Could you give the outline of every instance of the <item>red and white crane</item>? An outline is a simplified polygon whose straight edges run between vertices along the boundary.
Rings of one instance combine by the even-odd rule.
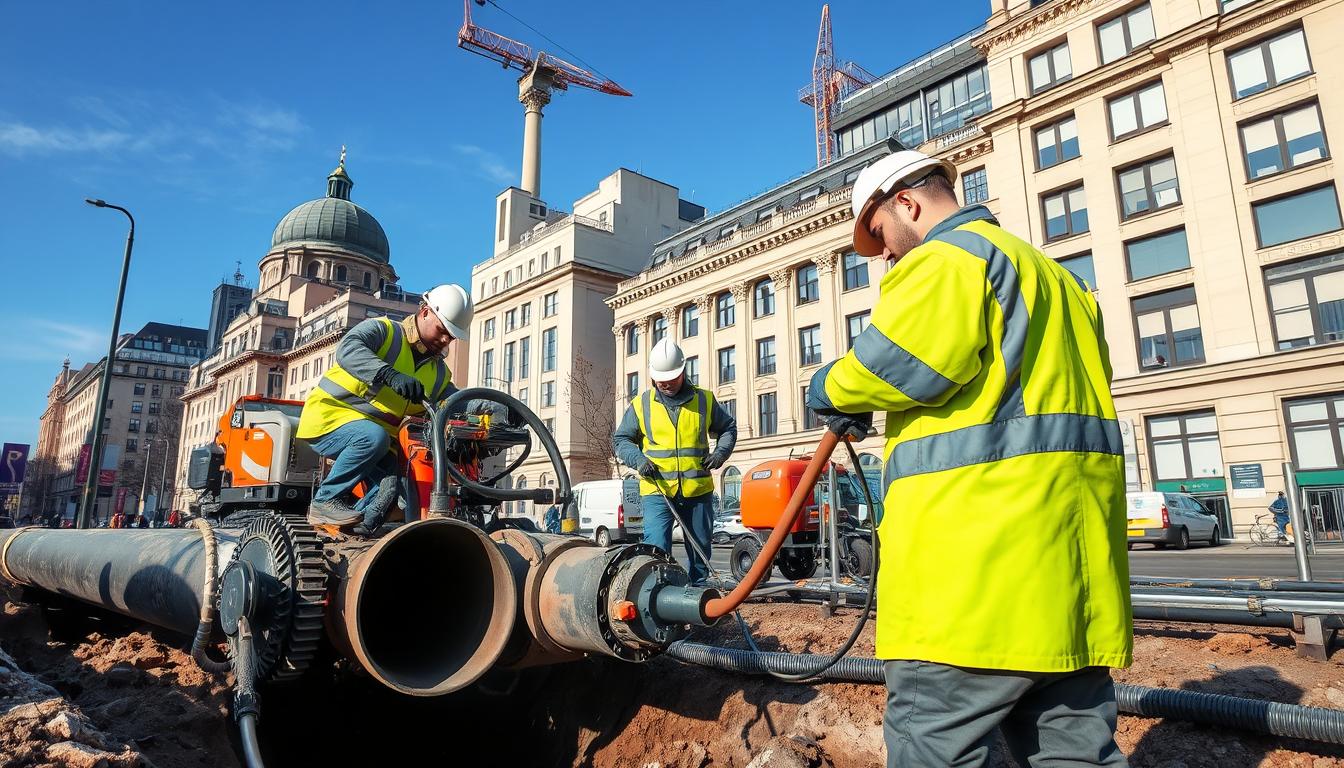
[[[799,91],[799,100],[814,108],[816,132],[817,164],[820,168],[839,157],[832,126],[843,98],[860,88],[875,81],[876,77],[855,63],[847,61],[837,65],[834,53],[828,4],[823,6],[817,46],[814,61],[812,83]]]

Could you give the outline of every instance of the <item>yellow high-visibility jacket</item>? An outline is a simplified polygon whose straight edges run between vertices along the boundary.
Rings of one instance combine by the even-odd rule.
[[[638,427],[643,437],[641,451],[659,471],[658,482],[640,478],[640,495],[662,494],[670,497],[678,495],[690,498],[712,493],[714,486],[712,473],[704,468],[704,459],[709,455],[709,432],[715,400],[712,392],[689,384],[694,394],[679,408],[676,424],[671,421],[668,408],[655,400],[653,390],[645,390],[630,407],[634,411]]]
[[[1132,651],[1132,616],[1129,596],[1123,447],[1109,387],[1112,373],[1098,304],[1084,283],[1028,243],[1001,229],[986,208],[973,205],[941,223],[884,276],[871,323],[844,357],[822,368],[812,380],[807,404],[815,409],[853,413],[886,410],[883,514],[878,525],[880,556],[876,650],[880,658],[921,660],[968,667],[1047,672],[1069,671],[1088,666],[1128,667]]]
[[[385,428],[395,441],[403,416],[420,416],[425,412],[422,403],[410,403],[388,387],[364,381],[344,369],[338,360],[325,374],[306,399],[296,434],[299,439],[315,439],[347,423],[365,418],[374,420]],[[375,353],[379,359],[399,372],[412,375],[423,384],[428,401],[437,402],[451,390],[451,373],[442,358],[432,357],[416,365],[411,344],[406,341],[401,325],[385,317],[366,320],[361,323],[382,323],[385,327],[385,339]]]

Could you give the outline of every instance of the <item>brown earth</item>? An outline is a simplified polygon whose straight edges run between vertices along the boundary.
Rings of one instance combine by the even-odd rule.
[[[801,685],[718,672],[659,658],[641,667],[605,659],[489,677],[481,687],[439,699],[419,700],[394,695],[342,665],[326,665],[299,684],[263,690],[261,732],[269,766],[322,766],[424,764],[492,766],[590,766],[594,768],[854,768],[884,764],[880,720],[886,693],[880,685],[834,684]],[[206,675],[180,650],[187,640],[42,599],[40,608],[1,588],[0,643],[22,668],[60,692],[73,716],[103,734],[109,751],[139,756],[163,768],[237,765],[226,681]],[[1336,661],[1321,663],[1298,658],[1285,631],[1142,623],[1136,630],[1135,665],[1114,675],[1121,682],[1188,689],[1344,709],[1344,667]],[[1177,722],[1121,716],[1116,740],[1135,766],[1344,768],[1344,748]],[[758,602],[742,609],[762,649],[828,653],[848,636],[856,610],[824,619],[815,606]],[[45,730],[33,727],[28,758],[0,736],[0,767],[77,764],[34,751],[60,742]],[[734,623],[696,632],[693,641],[741,647],[743,639]],[[872,654],[871,625],[857,643],[854,655]],[[0,697],[0,717],[14,708],[10,699]],[[994,764],[1012,765],[1000,752]]]

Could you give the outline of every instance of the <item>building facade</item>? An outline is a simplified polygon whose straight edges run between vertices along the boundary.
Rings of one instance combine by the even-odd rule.
[[[1131,488],[1194,492],[1221,518],[1225,534],[1243,532],[1285,486],[1281,465],[1290,460],[1323,535],[1339,540],[1344,504],[1344,375],[1344,249],[1336,169],[1329,148],[1344,124],[1344,4],[1336,0],[1193,0],[996,2],[986,28],[973,42],[986,56],[994,109],[978,118],[978,128],[993,138],[994,151],[984,161],[988,187],[1003,226],[1030,239],[1092,284],[1104,314],[1115,377],[1113,389],[1123,425],[1135,437]]]
[[[573,204],[572,214],[549,209],[543,202],[517,188],[508,188],[497,197],[494,255],[473,267],[472,282],[475,304],[469,383],[508,391],[537,413],[554,437],[574,482],[611,477],[610,438],[613,428],[612,310],[604,303],[620,281],[640,271],[655,241],[679,232],[704,215],[704,209],[679,198],[676,187],[621,168]],[[512,476],[517,487],[544,487],[557,482],[548,456],[535,445],[529,457]],[[516,503],[512,513],[536,514],[523,503]]]
[[[48,407],[41,418],[35,462],[43,476],[42,487],[34,490],[32,514],[51,519],[62,517],[73,519],[83,491],[83,470],[99,474],[99,490],[94,519],[106,519],[118,506],[128,513],[138,510],[142,487],[151,496],[164,484],[165,495],[171,494],[182,407],[178,399],[185,390],[190,367],[204,357],[207,330],[150,322],[136,333],[122,335],[115,351],[104,419],[102,460],[94,461],[90,453],[97,398],[106,358],[72,372],[67,360],[48,394]]]
[[[390,259],[390,246],[382,227],[369,212],[349,200],[353,182],[344,168],[344,158],[328,178],[327,196],[298,205],[283,218],[272,233],[271,247],[260,260],[258,286],[245,308],[223,326],[218,347],[190,371],[187,389],[182,398],[185,408],[178,459],[179,479],[175,507],[188,510],[197,494],[186,487],[185,478],[190,451],[213,442],[219,420],[240,396],[254,395],[303,401],[334,361],[337,344],[348,329],[370,317],[388,317],[397,322],[418,309],[421,295],[402,290]],[[468,340],[456,340],[447,359],[456,383],[465,380]],[[218,307],[220,294],[217,288],[214,305]]]

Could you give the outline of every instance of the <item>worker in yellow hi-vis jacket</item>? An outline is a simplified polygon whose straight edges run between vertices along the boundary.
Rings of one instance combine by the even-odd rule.
[[[1099,308],[1088,286],[1027,242],[1001,229],[986,207],[957,204],[954,166],[914,151],[897,151],[865,167],[854,186],[855,250],[863,256],[885,256],[889,265],[870,324],[846,355],[817,371],[808,390],[808,405],[838,430],[862,435],[876,410],[886,411],[883,515],[878,524],[881,566],[877,582],[877,655],[885,661],[888,700],[884,723],[889,766],[985,766],[994,727],[1001,727],[1020,765],[1114,766],[1127,764],[1113,739],[1117,710],[1109,668],[1129,666],[1132,648],[1121,436],[1110,392],[1111,372]]]

